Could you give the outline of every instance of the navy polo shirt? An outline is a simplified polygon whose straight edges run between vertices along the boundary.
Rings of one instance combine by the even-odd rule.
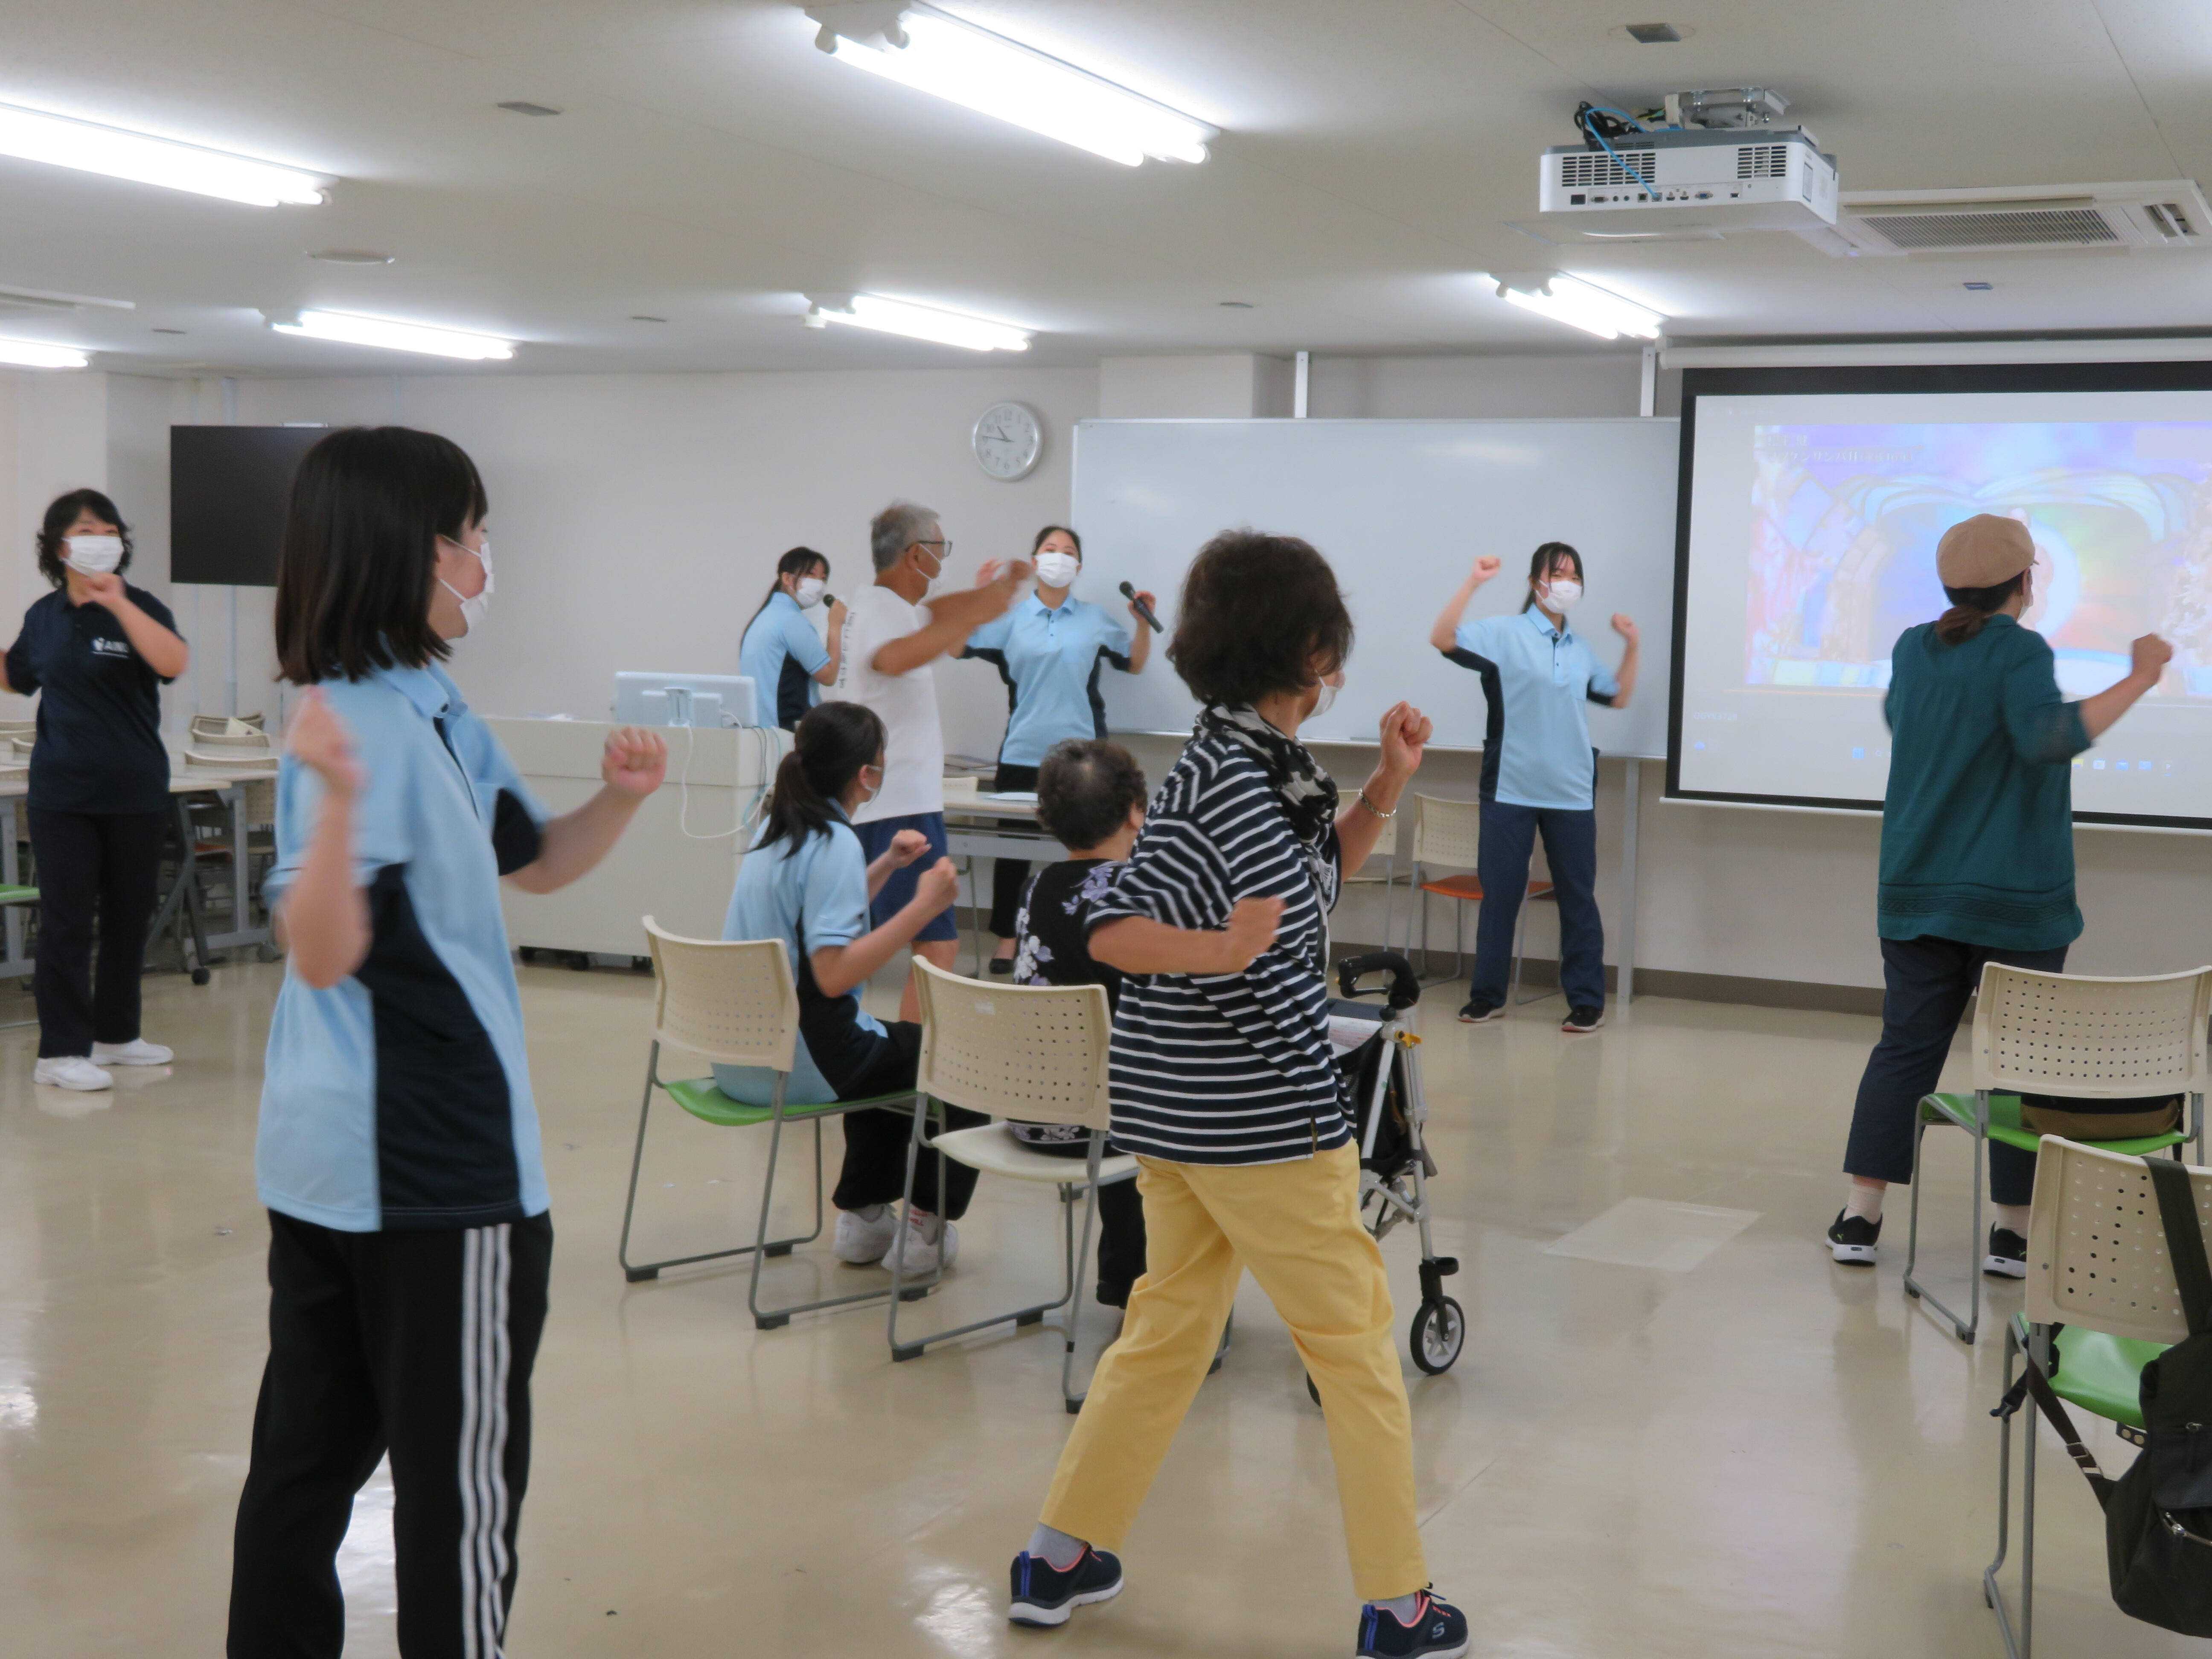
[[[1104,662],[1127,672],[1133,642],[1129,630],[1103,610],[1069,595],[1056,607],[1047,605],[1033,593],[972,634],[962,654],[995,663],[1009,690],[1009,722],[998,758],[1002,764],[1037,767],[1054,744],[1070,738],[1103,738],[1107,728],[1097,677]]]
[[[1524,612],[1490,617],[1462,623],[1448,659],[1479,672],[1488,709],[1480,796],[1484,799],[1540,809],[1589,810],[1594,805],[1595,757],[1588,731],[1586,703],[1610,706],[1620,690],[1617,680],[1569,627],[1555,630],[1541,611],[1533,607]]]
[[[373,933],[368,956],[353,976],[320,990],[289,973],[276,1000],[267,1048],[256,1156],[259,1197],[270,1209],[331,1229],[356,1232],[483,1226],[540,1214],[549,1205],[516,981],[501,907],[500,878],[535,860],[544,817],[501,745],[439,668],[374,670],[359,681],[325,681],[319,688],[351,735],[367,781],[354,802],[353,850],[356,884],[365,890]],[[320,779],[286,757],[277,781],[276,864],[267,882],[271,904],[281,904],[305,857],[325,797]]]
[[[38,694],[36,738],[29,769],[27,805],[33,810],[105,815],[161,812],[168,810],[170,762],[161,736],[160,686],[166,683],[136,652],[117,617],[103,605],[71,605],[65,590],[58,589],[33,604],[4,662],[9,685],[19,695]],[[155,595],[125,582],[127,597],[152,619],[175,632],[173,612]]]

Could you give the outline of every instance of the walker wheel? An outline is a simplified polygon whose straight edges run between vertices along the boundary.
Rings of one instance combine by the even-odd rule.
[[[206,987],[211,981],[211,971],[204,967],[196,967],[191,972],[191,981],[196,986]]]
[[[1455,1299],[1447,1297],[1434,1302],[1425,1302],[1414,1316],[1408,1337],[1414,1364],[1425,1374],[1435,1375],[1449,1370],[1460,1357],[1465,1340],[1464,1312]]]

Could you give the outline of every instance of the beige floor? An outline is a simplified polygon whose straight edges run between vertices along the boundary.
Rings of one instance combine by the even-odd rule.
[[[1453,1373],[1411,1380],[1426,1533],[1437,1583],[1468,1607],[1483,1656],[1978,1656],[1999,1651],[1977,1580],[1992,1533],[1996,1343],[1970,1353],[1901,1297],[1894,1260],[1873,1273],[1832,1268],[1816,1240],[1837,1202],[1838,1146],[1870,1020],[1650,1000],[1594,1038],[1563,1039],[1553,1001],[1478,1030],[1437,1018],[1426,1056],[1443,1248],[1459,1254],[1472,1339]],[[1248,1281],[1227,1368],[1205,1387],[1127,1554],[1129,1590],[1058,1636],[1008,1630],[1000,1619],[1007,1555],[1024,1540],[1066,1428],[1049,1326],[890,1364],[879,1310],[845,1311],[756,1334],[738,1272],[626,1286],[612,1261],[645,1044],[647,981],[532,969],[523,975],[559,1231],[552,1315],[538,1374],[538,1439],[510,1650],[530,1659],[732,1654],[1322,1656],[1349,1651],[1352,1612],[1323,1433],[1285,1331]],[[109,1099],[33,1090],[30,1031],[0,1036],[0,1650],[53,1656],[218,1653],[230,1525],[262,1350],[264,1236],[249,1170],[261,1040],[278,969],[224,969],[210,988],[149,981],[149,1032],[180,1050],[174,1074],[136,1074]],[[2124,1657],[2194,1649],[2120,1618],[2104,1599],[2095,1517],[2087,1492],[2057,1456],[2046,1461],[2041,1652]],[[699,1244],[740,1225],[762,1137],[713,1131],[671,1122],[647,1161],[648,1249]],[[1050,1279],[1049,1201],[986,1188],[970,1220],[958,1285],[917,1311],[950,1313]],[[391,1653],[388,1547],[375,1488],[364,1495],[345,1559],[356,1655]],[[1963,1245],[1963,1157],[1953,1142],[1929,1189],[1942,1238]],[[1673,1268],[1579,1259],[1546,1247],[1637,1198],[1594,1233],[1600,1254],[1672,1251]],[[866,1280],[815,1252],[775,1267],[778,1290]],[[1408,1313],[1416,1250],[1403,1232],[1385,1247]],[[1668,1203],[1755,1214],[1702,1218]]]

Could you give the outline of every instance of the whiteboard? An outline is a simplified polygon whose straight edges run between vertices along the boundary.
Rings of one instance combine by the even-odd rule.
[[[1373,742],[1381,713],[1401,698],[1418,703],[1435,721],[1438,745],[1479,749],[1486,721],[1478,675],[1451,663],[1427,642],[1432,621],[1479,554],[1498,556],[1504,568],[1470,603],[1469,618],[1519,609],[1530,555],[1545,540],[1567,541],[1583,554],[1589,592],[1573,619],[1602,662],[1617,664],[1622,643],[1607,624],[1615,611],[1634,617],[1644,634],[1639,682],[1628,710],[1589,707],[1591,740],[1606,755],[1663,757],[1670,678],[1678,422],[1636,418],[1524,420],[1087,420],[1077,423],[1073,459],[1073,520],[1085,539],[1084,596],[1118,611],[1121,580],[1158,594],[1160,618],[1171,635],[1182,577],[1197,550],[1222,528],[1247,527],[1307,538],[1332,562],[1358,630],[1345,687],[1329,713],[1301,730],[1307,740]],[[1122,732],[1188,732],[1196,707],[1162,654],[1144,674],[1102,676],[1109,727]]]

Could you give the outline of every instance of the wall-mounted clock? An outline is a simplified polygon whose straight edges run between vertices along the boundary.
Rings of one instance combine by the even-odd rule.
[[[991,477],[1007,482],[1021,479],[1032,471],[1040,459],[1042,444],[1042,423],[1035,412],[1020,403],[1009,401],[991,405],[976,421],[971,434],[972,447],[979,465]]]

